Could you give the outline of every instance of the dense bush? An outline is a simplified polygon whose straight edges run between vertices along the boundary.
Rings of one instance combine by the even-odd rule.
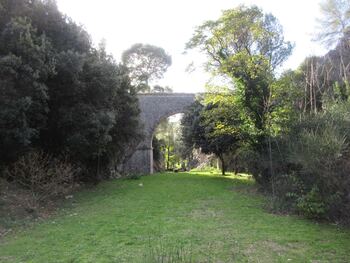
[[[350,115],[348,102],[334,105],[320,113],[305,116],[292,126],[288,134],[284,134],[276,139],[276,146],[274,164],[274,168],[281,168],[275,170],[276,174],[274,179],[276,196],[281,205],[311,218],[319,218],[335,220],[345,220],[349,218],[350,214],[350,144]]]
[[[32,148],[40,148],[56,156],[65,153],[72,162],[78,163],[82,170],[81,176],[85,179],[99,179],[103,171],[112,164],[116,166],[122,162],[130,142],[138,139],[138,106],[135,92],[130,83],[127,70],[124,66],[117,64],[111,56],[107,55],[103,45],[98,48],[93,47],[88,33],[69,18],[60,13],[54,1],[28,0],[2,0],[0,6],[0,167],[16,160]]]

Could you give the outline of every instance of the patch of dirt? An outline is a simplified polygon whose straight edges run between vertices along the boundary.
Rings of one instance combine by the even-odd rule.
[[[251,195],[255,195],[260,194],[258,188],[253,186],[240,185],[236,185],[232,187],[231,186],[230,190],[235,192],[247,194]]]
[[[214,202],[211,200],[206,200],[205,202],[204,200],[200,206],[200,208],[194,209],[190,212],[190,217],[197,219],[214,218],[222,218],[223,216],[223,211],[214,208],[216,207],[215,202]]]
[[[14,257],[0,256],[0,262],[15,262],[16,260]]]
[[[282,255],[287,253],[291,250],[299,249],[302,248],[303,244],[299,243],[293,243],[283,244],[283,245],[273,241],[268,240],[264,240],[264,241],[257,242],[253,244],[250,244],[245,250],[244,248],[244,253],[246,256],[253,257],[258,253],[261,253],[258,251],[271,251],[281,256]],[[265,256],[269,257],[271,255],[265,255],[264,253],[260,255],[261,257]]]
[[[32,222],[40,220],[46,219],[52,215],[56,211],[58,206],[62,201],[62,199],[50,200],[45,200],[45,203],[40,204],[36,204],[32,195],[29,191],[21,188],[12,183],[8,183],[6,180],[0,179],[0,240],[6,235],[10,233],[14,227],[21,225],[25,225]]]
[[[213,210],[214,209],[208,209],[202,208],[204,209],[200,209],[192,210],[190,214],[191,217],[196,219],[209,218],[215,218],[222,217],[222,212]]]
[[[263,247],[264,247],[268,250],[272,251],[279,254],[285,253],[291,249],[287,246],[282,245],[272,241],[263,241],[262,243]]]

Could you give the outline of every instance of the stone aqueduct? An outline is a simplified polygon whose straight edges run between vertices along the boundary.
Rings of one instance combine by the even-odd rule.
[[[153,174],[153,154],[152,141],[155,129],[162,120],[172,115],[179,113],[183,113],[186,109],[189,106],[195,101],[195,94],[183,93],[154,93],[152,94],[142,94],[138,95],[140,112],[140,118],[143,131],[143,140],[140,142],[135,151],[125,165],[124,169],[130,173],[134,173]]]

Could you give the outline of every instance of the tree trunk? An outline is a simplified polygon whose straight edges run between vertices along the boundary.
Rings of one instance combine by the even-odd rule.
[[[225,163],[223,155],[219,155],[219,158],[221,162],[221,169],[222,175],[225,175],[226,170]]]
[[[169,170],[169,165],[170,167],[169,163],[170,155],[169,150],[170,152],[170,147],[168,144],[167,149],[167,163],[166,164],[167,168],[166,166],[167,170]]]
[[[233,161],[234,161],[233,165],[234,173],[236,176],[238,173],[237,160],[235,156]]]

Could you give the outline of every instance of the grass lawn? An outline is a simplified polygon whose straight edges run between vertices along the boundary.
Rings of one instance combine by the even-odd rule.
[[[350,231],[333,225],[318,224],[295,217],[270,214],[264,210],[265,199],[254,192],[254,183],[246,177],[222,176],[209,173],[192,172],[192,173],[166,173],[143,177],[139,180],[116,180],[104,182],[93,189],[81,191],[75,195],[73,200],[68,200],[64,207],[57,214],[44,222],[38,223],[29,228],[16,230],[0,242],[0,262],[133,262],[315,262],[350,262]]]

